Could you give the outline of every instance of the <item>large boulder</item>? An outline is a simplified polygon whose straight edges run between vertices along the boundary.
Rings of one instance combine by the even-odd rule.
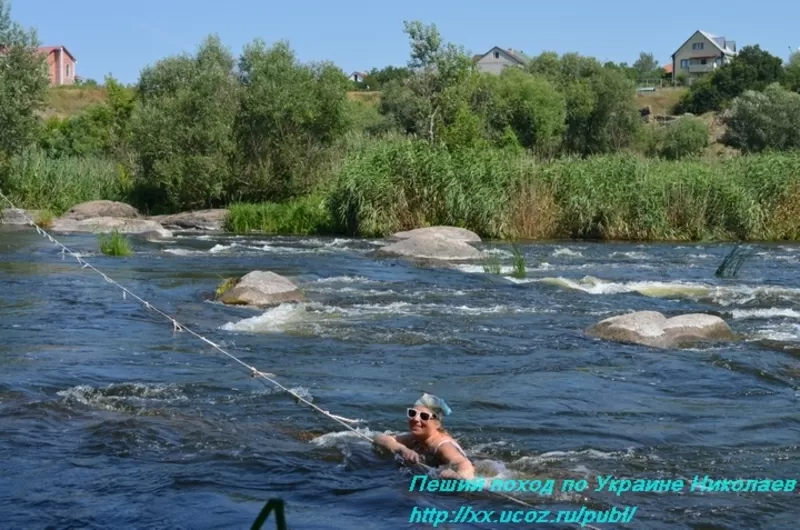
[[[150,238],[165,238],[172,237],[172,233],[155,221],[142,219],[107,217],[98,217],[78,220],[60,218],[53,221],[52,230],[58,232],[74,232],[107,233],[117,231],[121,233],[134,234]]]
[[[375,255],[379,257],[398,257],[417,258],[448,261],[453,260],[473,260],[481,258],[481,252],[465,242],[436,236],[419,236],[401,240],[383,247],[375,251]]]
[[[78,204],[74,206],[60,218],[78,221],[93,218],[108,217],[134,219],[140,217],[139,212],[132,206],[121,202],[105,200],[95,200]]]
[[[270,271],[253,271],[242,277],[234,286],[223,293],[218,299],[223,303],[233,305],[247,305],[261,307],[276,305],[286,302],[298,302],[306,300],[304,296],[293,282],[286,278]]]
[[[166,228],[180,230],[190,230],[219,231],[223,229],[223,225],[228,214],[228,209],[209,209],[166,215],[151,216],[146,219],[156,221]]]
[[[588,336],[618,342],[638,344],[660,348],[669,348],[690,346],[700,341],[719,341],[735,339],[735,335],[724,320],[716,316],[698,313],[688,314],[667,318],[657,311],[639,311],[613,317],[601,321],[585,330]]]
[[[481,242],[481,238],[475,233],[463,228],[447,226],[434,226],[430,227],[419,228],[408,231],[404,231],[395,233],[391,237],[395,239],[406,239],[423,236],[436,236],[454,241],[471,242]]]

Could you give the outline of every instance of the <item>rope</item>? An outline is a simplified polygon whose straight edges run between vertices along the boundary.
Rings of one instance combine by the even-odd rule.
[[[355,420],[336,415],[322,409],[273,379],[274,374],[263,372],[239,359],[214,342],[195,332],[175,319],[151,304],[103,273],[56,239],[29,217],[25,211],[18,208],[0,191],[0,197],[25,218],[31,226],[35,228],[38,234],[44,237],[61,248],[62,257],[65,252],[73,256],[83,268],[88,268],[97,273],[107,282],[119,288],[123,293],[123,300],[128,295],[143,304],[146,309],[156,312],[172,323],[174,331],[185,331],[206,343],[236,362],[248,369],[253,377],[259,377],[271,383],[278,388],[292,395],[298,402],[302,402],[318,412],[342,425],[361,438],[372,444],[373,439],[359,431],[347,423],[358,423],[362,420]],[[491,492],[505,499],[535,510],[535,506],[502,492]],[[428,472],[436,469],[423,463],[414,463]],[[589,525],[585,525],[586,528],[595,528]]]

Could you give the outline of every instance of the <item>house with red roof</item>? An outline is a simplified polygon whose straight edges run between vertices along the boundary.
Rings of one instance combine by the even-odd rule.
[[[47,56],[48,72],[51,86],[72,85],[77,78],[76,73],[76,67],[77,61],[73,54],[64,46],[49,46],[37,48],[39,52]]]

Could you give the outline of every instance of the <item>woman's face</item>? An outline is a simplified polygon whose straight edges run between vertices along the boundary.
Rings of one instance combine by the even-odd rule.
[[[416,406],[408,410],[408,419],[409,431],[416,436],[427,436],[438,430],[440,423],[431,410],[423,406]],[[428,419],[423,419],[423,417]]]

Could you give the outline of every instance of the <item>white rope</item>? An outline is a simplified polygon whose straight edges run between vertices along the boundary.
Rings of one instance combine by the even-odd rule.
[[[143,304],[146,309],[156,312],[171,322],[175,331],[185,331],[203,341],[241,365],[248,369],[253,377],[259,377],[271,383],[280,389],[292,395],[297,401],[301,402],[342,425],[358,436],[373,444],[372,438],[358,431],[347,423],[358,423],[363,420],[355,420],[336,415],[322,409],[274,380],[275,375],[263,372],[245,363],[212,341],[200,335],[129,290],[97,269],[40,227],[27,214],[24,210],[17,208],[0,190],[0,198],[4,199],[10,206],[24,217],[36,230],[38,234],[43,236],[61,248],[62,261],[66,252],[72,255],[83,268],[88,268],[99,274],[105,281],[114,285],[122,290],[124,300],[128,295]],[[491,492],[508,500],[535,510],[535,506],[501,492]],[[435,469],[422,463],[416,464],[429,471]],[[595,528],[586,524],[586,528]]]

